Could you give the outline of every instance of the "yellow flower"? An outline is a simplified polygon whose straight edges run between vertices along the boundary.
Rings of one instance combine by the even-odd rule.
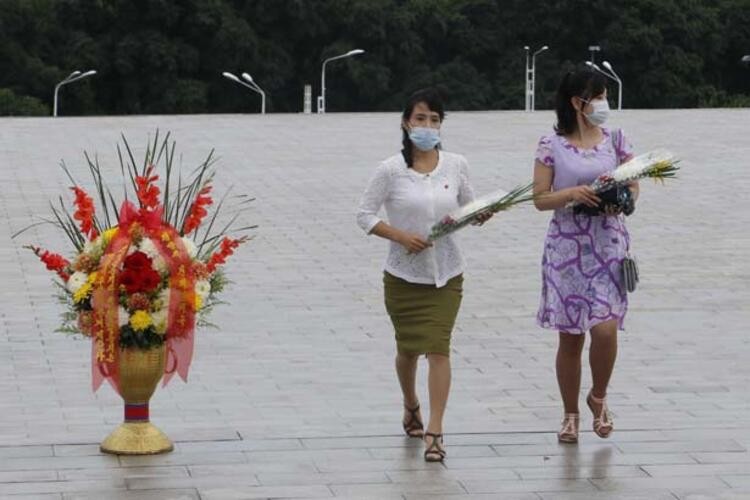
[[[140,331],[144,330],[153,324],[152,319],[148,312],[144,310],[136,310],[131,316],[129,322],[130,326],[135,330]]]
[[[96,279],[97,279],[98,273],[97,271],[90,273],[87,280],[87,283],[92,284],[94,284]]]
[[[105,245],[108,244],[117,233],[119,228],[115,226],[109,229],[105,230],[102,234],[103,241]]]
[[[202,304],[203,300],[201,296],[197,294],[195,294],[195,309],[196,311],[200,309],[202,306]]]
[[[78,303],[84,300],[88,297],[90,293],[92,288],[90,280],[77,289],[73,296],[74,303]]]

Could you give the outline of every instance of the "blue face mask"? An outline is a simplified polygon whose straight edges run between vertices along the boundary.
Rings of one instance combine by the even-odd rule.
[[[434,149],[440,142],[439,130],[434,128],[424,127],[413,127],[409,132],[409,138],[416,147],[422,151],[428,151]]]

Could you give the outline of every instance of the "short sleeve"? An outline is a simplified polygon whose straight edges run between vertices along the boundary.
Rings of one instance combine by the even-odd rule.
[[[381,163],[377,168],[370,180],[366,189],[362,196],[357,214],[357,222],[361,229],[370,235],[372,229],[382,220],[376,215],[387,198],[389,192],[390,176],[386,163]]]
[[[554,157],[551,138],[550,136],[543,136],[539,141],[536,152],[535,160],[549,167],[554,168]]]
[[[618,160],[620,164],[628,161],[633,158],[634,154],[634,150],[632,145],[630,141],[622,129],[617,129],[615,137],[614,144]]]
[[[462,206],[475,200],[475,196],[474,191],[469,180],[469,170],[468,161],[462,157],[459,166],[459,178],[460,180],[459,185],[458,202]]]

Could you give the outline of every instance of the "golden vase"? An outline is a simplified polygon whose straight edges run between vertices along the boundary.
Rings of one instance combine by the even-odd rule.
[[[149,401],[164,371],[165,357],[165,345],[145,350],[134,348],[120,349],[118,364],[120,393],[124,401],[125,409],[124,422],[102,442],[100,448],[102,452],[120,455],[145,455],[169,452],[173,450],[173,444],[166,435],[149,421]]]

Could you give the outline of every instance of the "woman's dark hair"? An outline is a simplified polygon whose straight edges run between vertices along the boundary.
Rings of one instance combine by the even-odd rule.
[[[402,114],[402,142],[403,148],[401,152],[409,169],[413,167],[413,144],[409,137],[407,130],[403,127],[403,121],[407,121],[411,118],[414,108],[418,103],[422,103],[426,104],[430,111],[437,112],[442,123],[445,116],[444,105],[442,97],[439,91],[434,88],[426,88],[417,91],[410,96],[407,101]]]
[[[603,93],[606,88],[606,78],[598,72],[587,67],[568,72],[563,78],[557,90],[556,99],[556,108],[557,122],[554,129],[558,135],[568,135],[573,133],[578,129],[577,113],[571,102],[571,97],[580,97],[586,101]]]

